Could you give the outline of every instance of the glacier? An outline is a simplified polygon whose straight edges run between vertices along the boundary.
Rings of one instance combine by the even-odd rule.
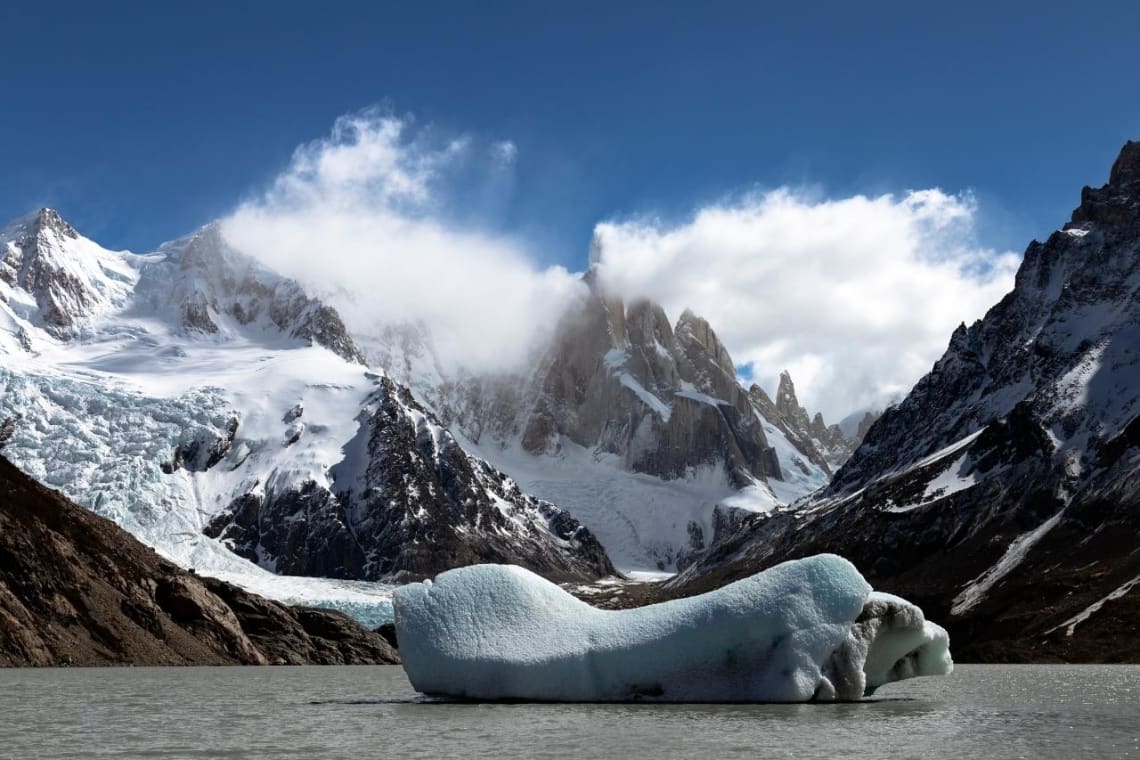
[[[436,485],[427,474],[400,496],[407,515],[384,509],[380,490],[370,505],[357,498],[350,522],[337,515],[339,495],[388,483],[360,482],[367,462],[351,461],[361,441],[369,445],[379,407],[390,401],[397,419],[388,430],[409,433],[413,440],[396,442],[407,466],[391,480],[440,470],[463,499],[464,511],[446,513],[432,546],[451,535],[454,545],[507,547],[485,559],[523,561],[507,550],[519,547],[556,560],[590,555],[574,570],[605,557],[600,545],[577,552],[593,536],[558,509],[521,493],[509,478],[468,455],[410,399],[400,398],[382,369],[367,367],[335,310],[229,245],[215,223],[146,255],[105,249],[81,235],[49,208],[0,228],[0,416],[20,420],[4,455],[28,474],[124,528],[176,564],[282,602],[340,609],[370,627],[392,620],[391,573],[350,568],[335,539],[348,535],[348,548],[378,555],[395,544],[401,553],[421,541],[400,528],[432,530],[431,499],[416,501],[415,487]],[[366,537],[352,531],[377,512],[401,524],[389,536],[381,527]],[[290,497],[302,492],[328,495],[329,510]],[[286,505],[263,522],[254,504]],[[327,567],[307,566],[306,558],[325,554]],[[252,521],[239,524],[234,512],[240,504]]]
[[[947,631],[925,619],[920,608],[895,596],[874,592],[852,563],[835,555],[819,555],[784,563],[706,594],[627,610],[598,610],[560,588],[523,568],[505,565],[479,565],[442,572],[435,580],[398,587],[392,596],[402,661],[413,687],[425,694],[467,699],[604,702],[788,702],[857,700],[887,683],[909,677],[950,674],[953,668]]]

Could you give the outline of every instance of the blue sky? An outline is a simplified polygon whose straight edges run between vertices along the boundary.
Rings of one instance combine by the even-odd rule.
[[[508,191],[479,204],[480,224],[534,240],[546,261],[582,266],[592,229],[600,219],[645,213],[682,217],[705,202],[745,188],[811,185],[832,196],[934,187],[974,191],[979,203],[978,236],[987,246],[1017,249],[1066,220],[1082,184],[1100,183],[1124,139],[1140,137],[1140,99],[1135,94],[1140,62],[1140,3],[959,3],[439,3],[35,3],[6,0],[0,7],[0,88],[4,105],[0,128],[0,216],[10,218],[40,205],[56,206],[79,227],[108,246],[146,249],[220,215],[260,190],[283,168],[297,145],[326,135],[336,117],[379,103],[444,129],[517,144],[518,158]]]

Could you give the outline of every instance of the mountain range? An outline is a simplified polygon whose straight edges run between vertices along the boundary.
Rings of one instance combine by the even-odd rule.
[[[36,478],[119,524],[181,566],[222,577],[283,601],[333,605],[375,621],[389,613],[388,585],[431,576],[451,566],[481,562],[517,563],[559,581],[584,582],[623,572],[672,572],[694,560],[712,541],[722,510],[770,509],[822,486],[849,439],[799,407],[788,379],[770,416],[737,380],[731,358],[707,322],[687,311],[674,323],[651,301],[624,302],[586,273],[587,296],[563,316],[548,343],[534,347],[534,365],[504,373],[442,372],[428,330],[416,325],[379,325],[373,334],[351,335],[334,305],[233,247],[217,222],[145,255],[107,250],[86,238],[52,209],[42,209],[0,229],[0,414],[20,419],[6,455]]]
[[[724,535],[698,562],[670,584],[682,594],[709,587],[794,556],[836,550],[851,558],[878,585],[913,599],[957,636],[956,653],[979,659],[1133,660],[1140,655],[1135,638],[1140,612],[1133,589],[1140,584],[1140,370],[1140,143],[1128,142],[1113,165],[1106,186],[1084,189],[1070,221],[1043,241],[1028,245],[1013,290],[976,323],[956,329],[943,356],[902,402],[887,409],[825,489],[803,504],[744,520],[733,535]]]
[[[428,325],[383,323],[362,334],[348,330],[333,294],[313,292],[231,245],[220,222],[145,254],[111,251],[82,236],[56,212],[45,208],[0,229],[0,416],[19,419],[4,454],[29,475],[122,526],[171,562],[286,602],[333,606],[369,623],[390,616],[389,586],[476,562],[517,563],[557,581],[583,585],[614,575],[672,577],[649,595],[685,595],[710,588],[793,557],[829,550],[850,558],[875,586],[911,598],[948,626],[966,659],[1089,659],[1137,656],[1135,645],[1118,642],[1138,621],[1137,482],[1140,465],[1140,143],[1127,143],[1102,188],[1085,188],[1069,224],[1027,249],[1013,290],[978,322],[955,331],[942,358],[908,395],[879,413],[857,413],[835,426],[800,405],[791,376],[783,372],[774,394],[742,383],[729,353],[708,321],[687,310],[672,319],[658,303],[613,292],[592,267],[582,275],[582,294],[532,348],[525,366],[478,373],[439,356]]]

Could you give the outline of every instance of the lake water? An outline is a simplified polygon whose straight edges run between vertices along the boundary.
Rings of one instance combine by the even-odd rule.
[[[0,670],[0,758],[63,758],[346,758],[618,758],[840,757],[845,758],[1005,758],[1140,757],[1140,666],[961,666],[951,677],[910,681],[885,687],[873,701],[833,705],[592,705],[431,703],[417,699],[399,666],[378,667],[184,668]]]

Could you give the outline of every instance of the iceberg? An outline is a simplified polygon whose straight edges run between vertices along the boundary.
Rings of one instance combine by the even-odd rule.
[[[472,699],[589,702],[785,702],[857,700],[888,682],[917,676],[950,674],[953,667],[946,630],[926,620],[918,607],[897,597],[874,592],[851,562],[834,555],[821,555],[784,563],[706,594],[633,609],[601,610],[582,602],[556,585],[518,566],[478,565],[446,571],[434,579],[397,588],[392,599],[403,666],[415,690],[430,695]]]

